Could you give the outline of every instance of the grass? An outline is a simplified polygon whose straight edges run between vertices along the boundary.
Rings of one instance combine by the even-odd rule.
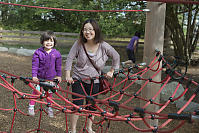
[[[31,49],[35,50],[41,47],[41,45],[39,44],[33,44],[29,45],[23,44],[4,44],[1,46],[9,48],[18,48]],[[59,46],[55,48],[59,51],[61,51],[59,52],[63,55],[64,54],[68,54],[70,49],[70,47]]]
[[[56,48],[62,55],[64,54],[68,54],[72,45],[73,45],[74,41],[70,40],[61,40],[57,42],[59,43],[58,44]],[[33,49],[35,50],[39,48],[40,46],[41,48],[41,44],[38,43],[34,44],[15,44],[9,43],[11,44],[5,43],[1,44],[5,47],[9,48],[13,47],[11,48],[20,48],[22,47],[26,49]],[[131,38],[105,38],[105,40],[123,41],[130,41]],[[110,45],[115,46],[126,46],[129,44],[127,43],[121,43],[111,42]],[[39,41],[34,39],[33,38],[33,42]],[[142,42],[145,40],[141,39],[140,38],[140,42]],[[27,41],[29,40],[23,39],[23,41]],[[141,44],[139,47],[143,47]]]

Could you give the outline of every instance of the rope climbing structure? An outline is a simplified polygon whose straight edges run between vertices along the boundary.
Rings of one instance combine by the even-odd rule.
[[[21,115],[21,117],[28,117],[33,118],[26,113],[18,103],[23,102],[28,104],[29,100],[33,100],[40,105],[35,111],[39,118],[37,127],[35,129],[31,129],[25,132],[51,132],[46,129],[42,129],[41,123],[43,117],[46,117],[47,112],[44,107],[52,107],[55,112],[55,117],[62,114],[65,119],[65,132],[68,133],[68,122],[67,118],[69,114],[75,114],[86,118],[82,127],[79,132],[88,132],[86,124],[88,119],[91,119],[97,128],[95,129],[97,133],[108,132],[113,122],[125,122],[128,126],[132,127],[132,132],[136,130],[142,132],[161,132],[159,133],[173,132],[182,126],[187,122],[196,122],[199,118],[199,106],[193,113],[182,112],[196,97],[199,91],[199,84],[190,78],[176,70],[175,69],[176,64],[169,64],[161,53],[157,51],[156,55],[150,64],[137,64],[133,66],[121,68],[120,70],[114,73],[114,78],[108,81],[112,84],[111,85],[104,96],[104,92],[100,92],[94,95],[87,94],[82,84],[82,88],[85,93],[85,95],[76,94],[71,91],[71,85],[64,81],[60,83],[53,81],[58,85],[50,85],[41,79],[40,82],[33,82],[30,78],[16,75],[0,70],[1,74],[0,79],[0,89],[4,89],[10,93],[13,97],[13,106],[9,108],[0,107],[0,112],[9,112],[13,113],[13,119],[7,132],[15,132],[15,127],[16,115]],[[186,103],[180,109],[175,112],[170,112],[164,111],[170,104],[178,100],[187,93],[191,89],[196,91],[188,98]],[[173,90],[173,94],[169,96],[166,102],[157,103],[155,101],[168,83],[173,81],[178,82],[178,84]],[[147,85],[152,83],[160,86],[155,95],[149,99],[144,98],[140,95]],[[72,103],[72,95],[75,95],[81,98],[75,100],[85,99],[89,103],[81,106],[78,106]],[[154,81],[153,78],[160,72],[164,72],[164,75],[161,81]],[[105,78],[102,76],[100,77],[95,77],[91,79],[84,79],[74,81],[82,83],[86,80],[91,80],[91,83],[98,78]],[[185,90],[176,97],[177,92],[181,84],[185,85]],[[160,109],[156,111],[148,111],[147,108],[152,104]],[[143,78],[143,76],[152,70],[155,73],[151,77]],[[158,120],[159,125],[150,125],[149,120]],[[174,128],[165,128],[171,123],[175,121],[176,123]],[[22,82],[24,86],[23,88],[17,88],[17,82]],[[49,89],[56,95],[53,98],[49,97]],[[34,84],[39,84],[41,89],[37,90],[34,86]],[[32,90],[37,91],[37,95],[31,94]],[[92,111],[87,108],[92,106],[96,110]],[[146,102],[142,107],[138,101]],[[47,103],[46,100],[51,101],[51,104]],[[140,127],[137,123],[144,125]],[[137,82],[141,82],[140,86]],[[94,96],[98,96],[97,100]],[[92,116],[96,116],[93,120]],[[91,84],[91,91],[93,86]]]

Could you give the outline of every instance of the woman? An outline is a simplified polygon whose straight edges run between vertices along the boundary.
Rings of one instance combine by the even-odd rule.
[[[72,83],[72,92],[77,93],[83,95],[85,95],[80,84],[80,82],[74,82],[74,79],[82,79],[86,78],[99,77],[104,66],[109,57],[113,58],[112,59],[112,66],[110,70],[104,75],[108,78],[112,78],[115,69],[119,69],[120,59],[120,57],[116,50],[111,46],[107,43],[103,41],[102,35],[99,27],[96,21],[91,19],[88,19],[83,23],[78,41],[75,42],[70,51],[66,61],[66,69],[65,67],[66,75],[66,80],[67,82]],[[78,118],[78,115],[71,114],[71,133],[76,133],[76,126]],[[85,80],[84,82],[83,80],[83,85],[88,94],[90,94],[91,86],[91,81],[89,80]],[[94,88],[92,89],[92,93],[91,95],[98,93],[99,89],[99,80],[97,79],[95,80],[94,81]],[[90,133],[95,133],[92,129],[92,122],[90,119],[88,120],[87,131]],[[73,103],[79,106],[79,105],[83,105],[83,100],[74,100]],[[77,61],[73,69],[72,78],[71,75],[72,62],[76,57]],[[74,99],[79,98],[78,96],[72,95],[73,100]],[[94,64],[95,62],[94,66],[89,59],[89,58],[91,59]],[[87,55],[87,53],[89,57],[88,59]],[[97,96],[94,97],[97,98]],[[84,49],[85,46],[85,51]]]

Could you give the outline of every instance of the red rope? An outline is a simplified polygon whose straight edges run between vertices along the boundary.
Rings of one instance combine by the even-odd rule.
[[[24,5],[20,4],[8,3],[4,2],[0,2],[0,4],[8,5],[19,6],[23,7],[36,8],[42,9],[55,10],[69,11],[84,12],[143,12],[147,11],[146,12],[150,10],[146,9],[140,10],[87,10],[71,9],[55,8],[48,7],[34,6]],[[144,1],[155,2],[171,3],[180,4],[194,4],[198,5],[199,3],[198,1],[186,1],[182,0],[184,1],[180,0],[182,1],[178,0],[145,0]],[[142,1],[144,0],[134,0],[135,1]]]
[[[0,2],[0,4],[8,5],[19,6],[23,7],[36,8],[42,9],[55,10],[70,11],[85,12],[140,12],[149,11],[145,9],[141,10],[84,10],[74,9],[70,9],[56,8],[47,7],[33,6],[19,4],[9,3],[4,2]]]

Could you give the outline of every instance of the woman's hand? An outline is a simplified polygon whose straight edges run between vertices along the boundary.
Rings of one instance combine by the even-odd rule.
[[[114,69],[112,69],[104,75],[108,78],[112,78],[113,77]]]
[[[74,82],[72,77],[66,77],[66,81],[71,84],[75,83]]]
[[[74,82],[71,76],[70,75],[70,71],[66,71],[66,81],[71,84],[75,83]]]

